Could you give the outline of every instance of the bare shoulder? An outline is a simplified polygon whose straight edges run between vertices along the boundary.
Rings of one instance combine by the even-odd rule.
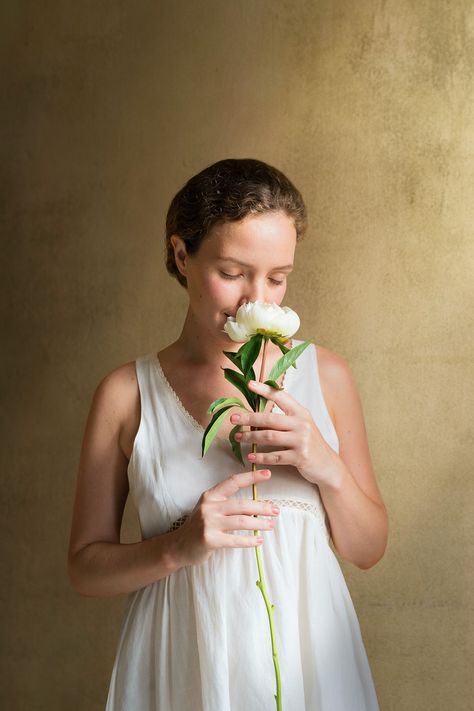
[[[349,369],[349,365],[343,357],[335,352],[319,344],[317,346],[318,364],[321,370],[323,370],[325,375],[331,377],[335,377],[343,371]]]
[[[326,404],[333,423],[336,423],[337,415],[338,405],[348,389],[357,392],[356,387],[351,369],[345,358],[333,351],[321,345],[316,346],[317,351],[318,367],[321,386]]]
[[[129,459],[140,419],[140,397],[136,371],[135,361],[130,361],[115,368],[104,376],[98,384],[94,394],[94,399],[105,417],[114,422],[119,431],[119,437],[120,447],[124,455]]]
[[[78,468],[76,490],[69,548],[70,561],[80,549],[94,541],[104,541],[119,542],[122,516],[129,489],[127,474],[127,448],[129,433],[136,418],[135,409],[136,403],[134,391],[137,387],[134,363],[126,363],[107,374],[100,380],[94,392],[85,427]]]
[[[95,398],[106,401],[111,414],[115,414],[116,417],[120,418],[121,414],[128,409],[127,405],[133,400],[138,388],[135,365],[135,361],[131,361],[117,367],[102,377],[97,386],[94,395]]]
[[[339,455],[346,464],[353,477],[357,482],[362,490],[376,503],[384,507],[382,497],[377,483],[370,453],[362,403],[354,376],[348,362],[340,355],[321,346],[317,346],[318,362],[321,385],[324,397],[335,426],[339,441]]]
[[[130,361],[118,366],[104,376],[100,382],[98,387],[105,387],[112,393],[117,393],[126,394],[127,389],[132,389],[137,383],[135,361]]]

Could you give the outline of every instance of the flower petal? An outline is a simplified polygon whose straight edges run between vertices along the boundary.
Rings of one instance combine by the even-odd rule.
[[[285,312],[285,336],[289,337],[293,336],[298,330],[300,326],[300,321],[299,317],[296,312],[288,307],[283,307],[283,311]]]
[[[224,330],[233,341],[238,342],[243,342],[248,341],[249,335],[246,328],[241,324],[237,322],[235,318],[229,316],[224,326]]]

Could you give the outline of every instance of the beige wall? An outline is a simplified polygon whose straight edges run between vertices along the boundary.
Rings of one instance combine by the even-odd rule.
[[[163,263],[163,225],[168,202],[187,177],[223,157],[257,157],[282,168],[303,192],[310,212],[310,232],[297,249],[297,267],[286,301],[302,314],[301,334],[341,354],[350,362],[360,389],[375,468],[390,514],[390,540],[384,560],[368,572],[343,564],[368,651],[382,711],[466,711],[472,707],[473,374],[472,291],[474,199],[474,2],[236,0],[145,2],[10,2],[2,3],[3,70],[6,129],[2,133],[6,275],[4,279],[4,409],[7,413],[3,471],[2,540],[4,547],[1,611],[6,615],[2,708],[99,711],[104,706],[125,598],[83,599],[69,589],[65,564],[78,455],[91,395],[100,378],[119,364],[170,343],[178,333],[186,308],[185,292],[167,276]],[[135,540],[137,530],[132,508],[127,506],[123,540]]]

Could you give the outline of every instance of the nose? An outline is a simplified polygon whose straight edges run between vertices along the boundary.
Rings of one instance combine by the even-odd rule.
[[[245,286],[244,292],[239,302],[239,306],[246,303],[250,302],[254,302],[258,300],[264,302],[268,301],[267,286],[261,281],[255,280],[248,282]]]

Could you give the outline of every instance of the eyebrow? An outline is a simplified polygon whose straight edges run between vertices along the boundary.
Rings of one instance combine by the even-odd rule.
[[[253,265],[245,263],[237,259],[230,257],[229,257],[222,256],[218,258],[222,261],[230,261],[245,267],[252,267]],[[273,268],[272,269],[271,271],[280,271],[289,269],[293,269],[294,264],[289,264],[287,265],[281,266]]]

